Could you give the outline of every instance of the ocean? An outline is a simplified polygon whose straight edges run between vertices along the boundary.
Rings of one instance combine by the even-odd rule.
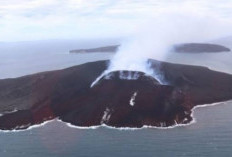
[[[0,131],[0,155],[4,157],[22,157],[26,156],[33,157],[61,157],[65,156],[74,157],[106,157],[110,156],[143,157],[156,157],[169,156],[173,157],[190,156],[194,157],[197,156],[201,157],[210,156],[214,157],[223,156],[231,156],[232,152],[232,121],[231,117],[232,109],[232,102],[228,101],[212,106],[208,106],[195,108],[193,114],[195,122],[189,125],[165,129],[154,128],[132,129],[115,129],[104,127],[81,129],[71,127],[64,123],[56,120],[51,121],[43,125],[32,128],[24,131],[8,132]],[[48,50],[44,49],[38,52],[30,53],[31,49],[27,48],[28,43],[24,43],[24,48],[17,50],[17,44],[23,45],[21,43],[8,43],[0,47],[0,72],[1,70],[0,79],[17,77],[38,72],[60,69],[87,62],[112,58],[113,54],[100,53],[92,54],[68,54],[68,47],[59,51],[53,50]],[[166,56],[165,61],[185,64],[202,65],[214,70],[232,73],[231,52],[227,53],[209,54],[175,54],[171,53]],[[225,43],[224,45],[230,47],[232,42],[222,40],[218,43]],[[46,47],[35,43],[34,50],[37,44],[38,47]]]
[[[195,109],[194,116],[196,119],[196,123],[186,126],[178,127],[167,129],[157,129],[153,128],[134,130],[121,130],[102,127],[95,129],[80,129],[69,127],[64,123],[55,120],[46,124],[43,126],[25,131],[4,133],[0,131],[0,155],[6,157],[19,157],[24,156],[37,157],[41,156],[46,157],[61,157],[65,156],[74,157],[106,157],[110,156],[115,157],[119,156],[132,157],[147,157],[164,156],[179,157],[190,156],[195,157],[197,156],[202,157],[209,156],[213,157],[224,156],[231,156],[232,150],[232,133],[231,118],[232,106],[232,102],[214,106]]]

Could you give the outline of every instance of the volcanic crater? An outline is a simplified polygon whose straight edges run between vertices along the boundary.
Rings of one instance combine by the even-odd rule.
[[[192,121],[191,113],[194,106],[224,101],[232,99],[232,75],[211,70],[205,67],[176,64],[162,62],[150,59],[148,62],[153,70],[160,73],[166,83],[160,83],[159,79],[138,71],[115,71],[105,74],[92,88],[91,85],[107,68],[109,61],[99,61],[84,64],[65,69],[40,73],[17,78],[0,80],[0,129],[4,130],[25,129],[33,125],[42,123],[42,122],[56,118],[74,125],[85,127],[100,125],[104,124],[109,126],[118,127],[132,127],[139,128],[145,125],[161,127],[166,127],[178,124],[186,124]]]

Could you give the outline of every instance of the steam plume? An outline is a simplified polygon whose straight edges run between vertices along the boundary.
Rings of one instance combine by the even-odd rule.
[[[213,16],[205,15],[194,14],[190,12],[172,13],[174,12],[166,12],[153,17],[149,21],[144,24],[139,26],[138,32],[134,36],[127,40],[123,42],[118,51],[112,59],[108,68],[100,77],[93,82],[92,86],[104,75],[110,72],[115,71],[121,70],[140,71],[152,76],[162,83],[162,80],[157,73],[157,72],[150,68],[149,63],[146,61],[150,58],[161,60],[165,60],[165,56],[169,53],[172,45],[181,43],[192,42],[204,42],[228,35],[228,33],[232,33],[231,29],[230,31],[231,24],[223,20],[214,18]]]

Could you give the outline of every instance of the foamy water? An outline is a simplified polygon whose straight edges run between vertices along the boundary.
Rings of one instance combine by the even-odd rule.
[[[112,58],[112,54],[93,53],[87,54],[69,54],[66,50],[56,52],[52,51],[40,51],[36,53],[31,53],[23,51],[1,52],[1,55],[5,57],[1,67],[1,74],[0,78],[18,77],[23,75],[36,73],[37,72],[47,71],[60,69],[92,61],[108,59]],[[232,74],[232,63],[230,59],[232,56],[232,52],[214,53],[188,54],[177,53],[169,52],[166,58],[153,58],[175,63],[205,66],[213,70],[225,72]],[[125,130],[130,129],[134,130],[138,129],[151,128],[155,128],[166,129],[173,128],[179,126],[187,126],[196,122],[195,117],[192,122],[188,124],[177,124],[173,126],[167,127],[161,127],[145,126],[141,128],[116,128],[120,130],[125,129]],[[218,43],[231,48],[232,47],[230,43],[232,39],[228,38],[223,39],[219,39],[213,42]],[[104,125],[89,127],[80,127],[71,125],[67,123],[68,127],[74,127],[80,129],[95,129],[101,127],[111,128],[115,128],[108,126]],[[207,105],[198,106],[192,109],[194,114],[195,109],[199,107],[213,106],[214,104],[205,104]],[[44,126],[47,122],[43,123],[44,124],[29,127],[28,129],[35,128],[40,126]],[[14,48],[14,44],[9,44],[9,47]],[[103,76],[99,76],[96,80],[97,81]],[[23,56],[24,57],[15,58],[19,56]],[[222,102],[218,102],[217,104],[222,104]],[[13,55],[11,55],[15,53],[16,57]],[[93,82],[92,87],[95,82]]]
[[[26,130],[20,131],[0,131],[0,153],[7,157],[30,156],[51,156],[51,157],[72,156],[78,155],[83,156],[110,156],[144,156],[199,156],[203,154],[203,156],[227,156],[231,154],[231,142],[232,138],[231,134],[232,128],[230,125],[232,122],[231,118],[232,104],[229,100],[229,102],[210,104],[194,107],[192,115],[194,119],[190,124],[184,125],[177,125],[165,128],[159,127],[145,126],[142,128],[118,128],[110,127],[105,125],[88,127],[80,127],[69,124],[56,119],[32,126]],[[66,52],[60,53],[52,52],[48,54],[42,52],[37,55],[25,54],[26,58],[15,58],[15,55],[7,56],[6,59],[1,61],[1,78],[16,77],[46,70],[53,70],[67,67],[91,61],[106,59],[110,59],[113,55],[109,54],[81,54],[70,55]],[[231,62],[230,64],[231,53],[222,53],[218,54],[171,54],[167,56],[166,61],[189,64],[207,66],[214,70],[223,71],[231,73]],[[206,60],[207,56],[210,59]]]
[[[222,105],[221,104],[211,107],[195,108],[193,114],[197,122],[187,126],[176,127],[167,129],[148,128],[136,129],[127,128],[119,129],[110,128],[105,126],[99,126],[88,128],[81,128],[56,120],[54,120],[42,126],[25,131],[9,132],[6,133],[0,132],[0,153],[5,157],[28,156],[47,156],[52,157],[73,156],[99,156],[137,156],[135,157],[144,156],[211,156],[215,157],[222,156],[230,156],[232,147],[231,142],[232,136],[231,134],[232,128],[230,124],[232,123],[231,117],[232,107],[232,103],[229,102]]]
[[[27,156],[32,157],[61,157],[65,156],[96,157],[116,157],[120,156],[133,157],[169,156],[173,157],[198,156],[224,157],[231,156],[232,140],[232,120],[231,116],[232,110],[232,101],[222,103],[208,104],[194,108],[192,114],[194,120],[189,124],[176,127],[160,128],[145,126],[141,129],[125,128],[117,128],[109,127],[104,125],[85,128],[76,126],[57,120],[48,121],[42,124],[33,126],[23,131],[0,131],[0,156],[7,157],[23,157]],[[165,32],[167,36],[163,36],[162,30],[166,30],[173,27],[172,23],[159,27],[156,31],[161,29],[161,33],[156,34],[156,43],[152,41],[154,35],[151,31],[154,27],[146,29],[146,33],[142,33],[141,40],[136,40],[136,54],[140,55],[144,49],[151,58],[176,63],[206,66],[213,70],[222,71],[232,74],[231,52],[227,53],[209,54],[178,54],[170,53],[159,55],[158,50],[164,45],[159,40],[174,37],[185,37],[192,40],[200,37],[201,38],[209,36],[213,37],[203,41],[210,41],[213,43],[218,43],[232,48],[232,37],[218,40],[214,40],[213,36],[216,38],[223,34],[226,36],[231,36],[231,26],[215,22],[215,19],[226,20],[230,23],[232,15],[232,1],[226,0],[197,0],[181,1],[177,0],[163,1],[150,0],[144,1],[139,0],[133,1],[118,1],[120,3],[108,1],[119,5],[103,12],[108,14],[101,19],[108,18],[109,24],[116,15],[116,22],[112,24],[121,25],[119,32],[123,31],[124,27],[128,27],[128,25],[122,25],[118,17],[125,17],[123,21],[127,21],[132,25],[136,24],[134,17],[138,12],[137,20],[144,24],[144,18],[167,11],[179,12],[183,18],[185,23],[178,33]],[[65,46],[60,46],[65,41],[48,43],[48,44],[18,43],[0,43],[0,79],[16,77],[39,72],[60,69],[92,61],[107,59],[111,58],[112,54],[79,54],[71,55],[67,53],[70,49],[82,48],[108,45],[107,42],[101,45],[102,41],[95,41],[90,44],[87,42],[80,44],[76,42],[70,43]],[[210,15],[210,18],[204,18],[197,22],[192,17],[190,21],[183,10],[187,10],[190,16],[197,14],[204,17]],[[156,55],[150,54],[151,46],[156,45]],[[182,28],[191,30],[190,34],[181,32]],[[136,67],[127,67],[128,59],[122,61],[128,69]],[[147,38],[142,35],[150,34],[148,38],[150,42],[147,43]],[[138,60],[134,55],[130,61]],[[104,8],[100,8],[98,15],[102,15],[101,10]],[[195,26],[200,29],[192,31]],[[129,56],[134,54],[132,49]],[[129,2],[135,2],[131,6]],[[7,15],[7,19],[13,17]],[[82,16],[90,16],[86,14]],[[153,21],[149,24],[153,25]],[[112,42],[108,44],[112,46]]]

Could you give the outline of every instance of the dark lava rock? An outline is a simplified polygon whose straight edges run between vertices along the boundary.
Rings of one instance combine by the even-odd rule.
[[[128,75],[129,71],[124,71],[120,72],[116,71],[109,74],[103,78],[87,92],[88,98],[82,102],[78,101],[83,99],[81,96],[74,105],[82,106],[77,108],[76,107],[69,113],[61,117],[62,121],[70,122],[75,125],[80,126],[86,126],[99,125],[103,123],[111,126],[122,127],[142,127],[143,125],[164,126],[174,125],[177,122],[181,123],[188,122],[192,119],[189,114],[184,114],[185,111],[190,113],[187,107],[185,107],[184,96],[180,90],[175,90],[174,87],[166,85],[160,85],[157,80],[140,72],[130,72],[133,77],[129,80],[122,75]]]
[[[219,52],[226,52],[231,51],[230,49],[224,46],[214,44],[200,43],[185,43],[187,44],[183,44],[175,45],[173,48],[175,52],[180,52],[191,53],[195,53],[210,52],[214,53]]]
[[[6,130],[19,129],[24,129],[32,125],[41,123],[46,120],[53,119],[57,117],[63,121],[71,123],[78,126],[91,126],[103,124],[118,127],[142,127],[143,125],[160,126],[164,127],[179,124],[189,123],[192,119],[191,114],[191,110],[194,106],[209,103],[224,101],[232,99],[232,75],[214,71],[198,66],[194,66],[166,63],[153,60],[149,60],[151,67],[155,70],[161,73],[166,84],[162,84],[156,79],[141,72],[131,71],[116,71],[105,75],[91,88],[93,82],[107,67],[108,61],[99,61],[85,64],[61,70],[40,73],[12,79],[6,79],[0,80],[0,115],[0,129]]]

